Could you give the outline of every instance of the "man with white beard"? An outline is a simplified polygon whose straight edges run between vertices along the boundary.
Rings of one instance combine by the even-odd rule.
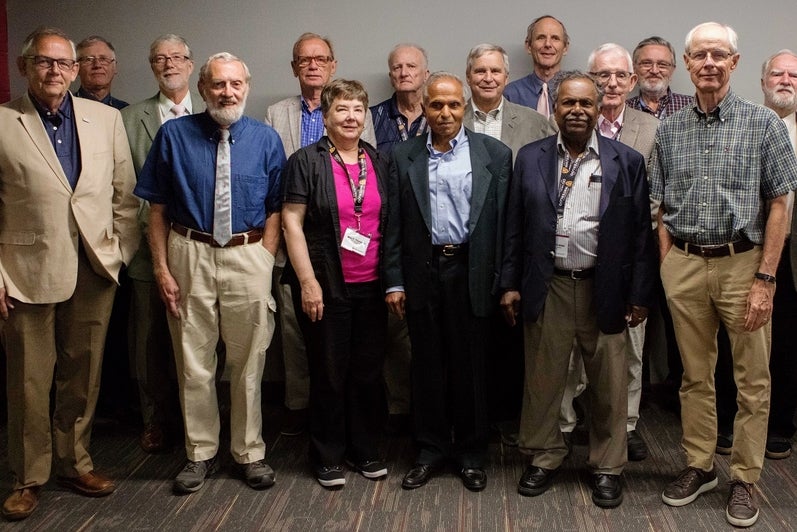
[[[652,36],[641,41],[633,51],[633,57],[634,71],[638,78],[639,88],[639,95],[629,98],[626,103],[628,107],[646,112],[654,116],[661,121],[683,107],[692,103],[694,97],[682,94],[673,93],[669,87],[672,76],[676,67],[675,51],[672,45],[666,40],[657,36]]]
[[[265,352],[273,333],[275,304],[270,293],[272,271],[280,234],[280,181],[286,155],[279,137],[273,128],[243,116],[251,73],[242,61],[227,52],[212,55],[201,69],[198,89],[206,104],[207,112],[169,121],[160,128],[139,177],[135,194],[151,203],[149,236],[155,278],[168,312],[185,427],[185,443],[188,463],[175,479],[174,492],[189,493],[199,490],[217,467],[220,422],[215,383],[217,361],[215,348],[220,334],[226,345],[226,362],[230,375],[231,419],[231,453],[246,483],[254,489],[265,489],[274,484],[274,471],[264,462],[265,446],[262,436],[261,381],[265,360]]]

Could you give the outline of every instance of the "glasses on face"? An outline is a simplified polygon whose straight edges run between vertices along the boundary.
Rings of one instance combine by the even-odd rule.
[[[175,65],[181,65],[185,63],[190,60],[190,57],[183,55],[179,54],[167,55],[159,54],[151,58],[150,62],[157,65],[161,66],[166,64],[170,60]]]
[[[31,60],[32,64],[38,69],[43,70],[51,70],[54,64],[58,65],[59,70],[63,71],[67,71],[72,69],[76,63],[76,61],[71,59],[56,59],[45,56],[36,55],[34,56],[25,56],[26,59]]]
[[[623,83],[629,80],[632,74],[632,73],[624,71],[600,71],[598,72],[590,72],[590,75],[595,79],[601,84],[606,83],[614,76],[618,83]]]
[[[295,60],[295,64],[300,68],[305,68],[309,66],[314,61],[318,67],[323,67],[327,65],[333,58],[329,56],[318,55],[320,56],[298,56]]]
[[[115,58],[103,56],[86,56],[78,59],[78,61],[81,65],[88,66],[96,63],[103,66],[107,66],[115,62]]]
[[[724,50],[714,50],[704,51],[700,50],[702,51],[698,51],[687,54],[693,60],[699,62],[705,61],[710,56],[715,63],[723,62],[729,59],[733,55],[731,52]]]
[[[673,63],[662,61],[642,60],[637,63],[637,67],[643,70],[651,70],[655,66],[660,70],[669,70],[674,66]]]

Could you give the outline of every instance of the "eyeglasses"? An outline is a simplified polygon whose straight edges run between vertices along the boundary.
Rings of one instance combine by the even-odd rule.
[[[63,71],[67,71],[72,69],[76,63],[76,61],[71,59],[56,59],[45,56],[36,55],[34,56],[25,56],[25,59],[31,60],[33,64],[37,69],[44,70],[51,70],[54,64],[58,65],[59,70]]]
[[[116,61],[115,58],[108,57],[104,56],[86,56],[78,59],[78,61],[81,65],[88,66],[96,63],[103,66],[107,66],[111,64]]]
[[[321,56],[298,56],[293,62],[300,68],[305,68],[309,66],[311,62],[315,61],[316,65],[320,67],[326,66],[333,58],[329,56],[319,55]]]
[[[179,54],[172,55],[156,55],[150,59],[151,64],[164,65],[168,62],[167,61],[171,60],[174,65],[181,65],[186,62],[191,60],[191,58],[187,56]]]
[[[729,59],[733,55],[731,52],[723,50],[711,50],[707,51],[698,51],[687,54],[692,60],[700,62],[704,61],[710,56],[714,62],[723,62]]]
[[[637,67],[643,70],[649,70],[656,66],[660,70],[669,70],[674,66],[673,63],[662,61],[642,60],[637,63]]]
[[[598,72],[590,72],[590,75],[594,78],[600,83],[607,83],[613,75],[619,83],[623,83],[629,80],[632,74],[632,73],[624,71],[600,71]]]

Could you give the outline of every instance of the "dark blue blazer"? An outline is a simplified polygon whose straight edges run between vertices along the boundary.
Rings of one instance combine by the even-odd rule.
[[[617,142],[598,136],[602,178],[599,230],[594,294],[598,325],[602,332],[610,334],[621,332],[626,327],[625,316],[627,303],[650,308],[652,303],[655,277],[657,269],[651,230],[648,184],[644,159],[640,153]],[[560,175],[555,135],[523,147],[518,154],[510,188],[503,261],[500,284],[502,291],[519,290],[521,294],[522,314],[525,321],[536,321],[542,310],[554,272],[556,213]]]

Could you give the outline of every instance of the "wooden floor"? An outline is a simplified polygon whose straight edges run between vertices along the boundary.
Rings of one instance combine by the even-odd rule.
[[[382,449],[391,469],[387,479],[373,482],[349,471],[345,489],[331,492],[319,486],[307,470],[307,437],[283,437],[278,434],[279,407],[266,406],[264,427],[268,449],[267,460],[277,472],[276,486],[262,493],[251,490],[234,474],[227,449],[222,451],[223,469],[198,492],[189,496],[172,495],[172,480],[185,463],[182,449],[160,455],[147,455],[138,448],[135,429],[122,426],[95,427],[92,449],[96,468],[117,480],[117,491],[103,499],[83,498],[50,482],[42,492],[39,509],[28,519],[19,523],[0,523],[2,530],[50,531],[131,530],[206,531],[210,530],[341,531],[369,530],[380,531],[533,530],[556,531],[694,531],[731,529],[724,519],[729,457],[716,457],[720,486],[684,508],[671,508],[660,502],[661,489],[685,465],[679,445],[680,425],[675,415],[654,405],[643,408],[639,429],[651,448],[651,456],[643,462],[629,464],[624,475],[625,501],[618,509],[600,510],[591,501],[585,464],[587,447],[578,444],[549,491],[536,498],[518,496],[515,487],[525,465],[516,450],[491,443],[487,490],[480,493],[467,492],[453,472],[443,473],[418,490],[403,491],[400,478],[413,461],[414,451],[409,437],[385,438]],[[785,460],[767,461],[757,492],[762,514],[753,530],[797,530],[797,456]],[[2,428],[0,452],[1,490],[5,495],[11,487],[6,458],[6,433]]]

